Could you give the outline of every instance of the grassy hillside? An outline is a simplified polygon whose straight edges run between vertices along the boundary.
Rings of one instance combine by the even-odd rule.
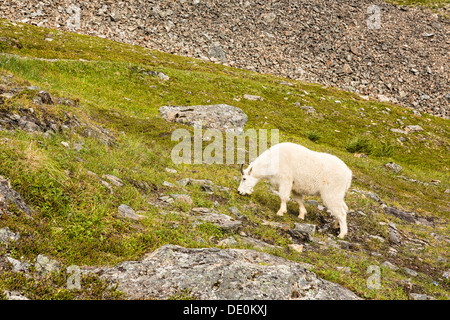
[[[21,114],[32,108],[37,117],[60,119],[75,116],[85,127],[69,128],[50,135],[0,129],[0,175],[10,179],[12,186],[35,212],[31,220],[23,214],[0,216],[0,226],[21,234],[20,239],[7,247],[0,244],[0,254],[9,254],[12,258],[33,261],[39,253],[55,258],[64,265],[112,265],[122,261],[138,259],[144,254],[168,243],[192,247],[216,246],[223,239],[234,236],[241,248],[253,247],[241,240],[245,234],[279,247],[263,249],[292,260],[313,264],[316,273],[326,279],[343,285],[364,298],[407,299],[410,292],[426,293],[440,299],[449,299],[449,282],[441,275],[448,269],[449,195],[449,153],[450,131],[447,120],[426,115],[416,116],[412,111],[389,104],[366,100],[354,94],[335,89],[227,67],[198,60],[171,55],[101,39],[0,20],[0,78],[7,87],[31,87],[3,101],[0,111]],[[164,105],[190,105],[224,103],[241,108],[249,117],[247,128],[279,128],[281,140],[296,142],[314,150],[332,153],[344,160],[353,171],[355,178],[346,200],[351,212],[348,217],[350,250],[321,245],[336,240],[335,234],[319,231],[301,254],[287,248],[294,241],[285,231],[263,221],[281,222],[292,226],[296,221],[297,207],[290,202],[288,214],[281,218],[275,216],[279,203],[278,197],[271,193],[267,184],[260,183],[251,197],[241,197],[235,191],[239,183],[239,165],[174,165],[169,155],[176,142],[171,141],[172,131],[184,126],[165,122],[159,115],[158,108]],[[23,291],[35,298],[92,298],[117,297],[117,292],[105,292],[105,287],[95,279],[86,279],[82,290],[68,291],[64,286],[64,274],[55,274],[52,278],[38,281],[7,272],[0,274],[0,298],[2,289]],[[227,232],[210,223],[192,224],[188,217],[193,207],[206,207],[237,218],[228,208],[236,207],[244,217],[241,230]],[[386,204],[434,220],[434,227],[411,224],[385,213],[380,203],[367,196],[367,192],[376,193]],[[367,288],[367,270],[370,265],[380,266],[386,259],[401,267],[397,272],[382,265],[381,288],[377,290]],[[324,226],[332,221],[330,215],[307,203],[306,222]],[[40,90],[49,91],[54,97],[67,98],[78,104],[39,105],[33,100]],[[410,239],[424,241],[426,245],[418,247],[411,241],[395,246],[389,240],[389,221]],[[210,179],[215,185],[231,189],[214,187],[211,194],[194,184],[183,187],[176,183],[183,178]],[[128,205],[146,218],[136,221],[119,218],[116,210],[122,203]],[[174,193],[188,193],[194,201],[192,205],[179,201],[164,203],[157,198]],[[105,174],[115,175],[123,181],[123,186],[110,189],[100,182]],[[424,130],[404,135],[391,131],[409,125],[420,125]],[[393,161],[404,168],[400,173],[394,173],[383,165]],[[264,101],[249,101],[241,98],[245,94],[260,95]],[[171,78],[167,81],[161,80],[151,71],[162,72]],[[420,275],[412,277],[403,271],[405,267],[418,271]],[[86,134],[86,127],[95,129],[99,134]],[[317,111],[309,114],[303,106],[311,106]],[[291,82],[293,87],[279,84],[284,80]],[[175,169],[178,173],[169,173],[165,168]]]

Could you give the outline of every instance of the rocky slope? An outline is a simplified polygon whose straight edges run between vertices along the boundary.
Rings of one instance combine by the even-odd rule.
[[[445,155],[449,148],[448,120],[424,114],[420,116],[399,106],[366,100],[344,91],[162,53],[103,39],[0,20],[1,43],[0,69],[0,299],[101,299],[118,298],[113,288],[103,285],[111,280],[132,298],[240,297],[235,272],[245,277],[241,282],[245,297],[314,298],[335,298],[338,293],[365,298],[398,299],[448,299],[449,285],[448,237],[449,183],[449,162]],[[231,123],[238,128],[279,128],[282,141],[294,141],[315,150],[336,154],[351,167],[355,178],[347,195],[349,235],[343,240],[337,239],[332,220],[319,198],[308,197],[305,202],[308,213],[304,222],[297,218],[298,206],[288,203],[288,213],[282,218],[274,216],[280,202],[273,188],[261,181],[251,197],[241,197],[235,193],[239,183],[239,166],[212,164],[177,165],[171,156],[175,142],[170,138],[175,129],[182,128],[192,133],[193,117],[209,119],[226,130]],[[67,287],[73,265],[84,272],[80,283],[81,290]],[[219,104],[229,113],[207,115],[195,112],[198,107]],[[188,278],[180,276],[186,265],[199,271]],[[137,277],[146,284],[157,284],[152,290],[130,280]],[[379,286],[369,282],[378,271]],[[265,288],[262,284],[274,280],[273,285]],[[188,122],[178,123],[179,115]],[[283,281],[290,285],[276,288]]]
[[[204,1],[191,0],[179,1],[151,1],[136,0],[119,2],[109,1],[82,2],[78,8],[68,0],[27,1],[5,0],[0,6],[0,17],[38,25],[105,37],[122,42],[141,45],[166,52],[195,57],[261,72],[275,74],[341,88],[384,101],[390,101],[401,105],[448,118],[450,114],[449,41],[449,19],[427,9],[399,7],[381,1],[363,0],[328,1],[324,0],[304,1],[224,1],[220,0]],[[373,15],[379,13],[379,20]]]

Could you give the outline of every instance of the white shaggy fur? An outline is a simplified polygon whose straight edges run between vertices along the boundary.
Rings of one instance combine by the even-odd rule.
[[[299,218],[304,219],[306,211],[302,201],[304,195],[320,195],[325,205],[335,218],[335,228],[339,225],[340,231],[338,237],[343,238],[347,233],[346,215],[348,208],[344,201],[345,194],[350,186],[352,178],[352,172],[342,160],[330,154],[312,151],[300,145],[292,143],[280,143],[265,151],[249,165],[247,169],[242,170],[242,179],[237,193],[244,195],[252,193],[255,185],[262,179],[267,179],[274,186],[279,188],[279,194],[281,201],[281,205],[277,215],[282,216],[287,211],[286,204],[292,192],[293,198],[299,205]]]

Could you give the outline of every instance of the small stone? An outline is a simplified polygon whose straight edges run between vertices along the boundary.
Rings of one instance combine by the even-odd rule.
[[[29,271],[30,263],[26,261],[24,262],[22,262],[18,260],[8,256],[6,258],[11,265],[12,265],[14,273],[15,272],[27,272]]]
[[[4,243],[7,244],[11,241],[16,241],[20,238],[20,234],[19,233],[15,233],[11,231],[9,231],[11,230],[7,227],[0,229],[0,243]],[[0,195],[1,197],[1,193]]]
[[[163,181],[162,185],[166,187],[173,188],[175,185],[167,181]]]
[[[405,131],[408,132],[412,132],[423,131],[423,128],[421,126],[417,125],[409,125],[405,127]]]
[[[170,77],[165,74],[161,72],[158,73],[158,78],[162,80],[162,81],[166,81],[170,80]]]
[[[191,211],[196,213],[203,214],[207,214],[211,212],[212,211],[208,208],[204,207],[195,207],[197,208],[192,208],[192,210]]]
[[[387,96],[383,95],[381,95],[381,94],[377,96],[378,100],[382,102],[389,102],[390,100]]]
[[[366,193],[366,196],[378,202],[382,201],[381,200],[379,196],[375,193],[371,192],[367,192],[369,193]]]
[[[403,271],[407,274],[414,277],[418,276],[418,273],[415,271],[411,269],[407,268],[403,268]]]
[[[255,95],[244,94],[243,98],[247,100],[254,101],[261,101],[264,99],[259,96]]]
[[[230,247],[238,245],[238,243],[233,237],[229,237],[220,241],[219,241],[217,245],[220,247]]]
[[[425,294],[411,293],[410,292],[410,296],[412,300],[436,300],[436,299],[432,297]]]
[[[393,162],[388,162],[390,163],[385,164],[385,167],[390,169],[396,173],[400,172],[403,168],[399,165]]]
[[[123,204],[121,204],[118,208],[118,210],[119,216],[133,220],[138,221],[145,217],[141,215],[137,215],[134,210],[130,206]]]
[[[272,227],[281,229],[285,231],[289,231],[290,230],[290,226],[288,224],[284,223],[275,222],[271,221],[262,220],[261,224],[264,225],[268,225]]]
[[[166,173],[167,172],[176,174],[177,172],[177,170],[169,168],[165,168]]]
[[[303,223],[294,223],[294,228],[290,230],[291,236],[299,238],[303,240],[311,241],[312,236],[315,234],[316,229],[316,225]]]
[[[382,267],[383,266],[390,269],[395,271],[399,269],[398,267],[388,261],[386,261],[382,263]]]
[[[51,96],[48,92],[44,91],[40,91],[39,94],[38,94],[41,99],[42,103],[46,104],[50,104],[50,105],[54,104],[54,102]]]
[[[191,205],[193,204],[193,200],[192,199],[189,195],[185,194],[170,194],[171,197],[175,199],[188,204]]]
[[[305,202],[308,204],[318,207],[318,201],[314,200],[306,200]]]
[[[243,223],[240,221],[238,221],[227,215],[218,213],[210,210],[209,212],[205,213],[198,217],[197,218],[198,220],[212,223],[218,227],[226,231],[235,230]]]
[[[209,57],[212,58],[213,58],[222,63],[227,63],[228,61],[225,53],[221,46],[217,43],[212,47],[210,48],[209,53]]]
[[[235,207],[231,207],[229,208],[228,208],[230,212],[236,216],[238,218],[242,218],[244,217],[239,210]]]
[[[379,236],[371,235],[369,235],[369,238],[377,240],[381,242],[384,242],[385,240],[385,239]]]
[[[183,186],[183,187],[188,185],[192,183],[192,179],[188,178],[183,178],[185,179],[182,179],[176,182],[180,185]]]
[[[8,300],[29,300],[28,298],[23,295],[19,292],[15,291],[5,291],[7,301]]]
[[[69,147],[69,143],[68,142],[62,141],[61,143],[64,147],[68,148]]]
[[[122,187],[124,184],[122,180],[117,177],[113,175],[107,174],[105,174],[101,176],[103,177],[101,178],[106,179],[109,181],[114,185],[117,187]]]
[[[337,242],[340,246],[341,248],[347,250],[356,249],[360,246],[358,244],[349,242],[347,241],[341,240],[337,240]]]
[[[395,244],[400,245],[402,242],[402,238],[398,231],[394,229],[390,228],[389,231],[388,231],[391,242],[393,242]]]
[[[353,73],[353,71],[349,64],[345,64],[341,70],[341,73],[349,74]]]

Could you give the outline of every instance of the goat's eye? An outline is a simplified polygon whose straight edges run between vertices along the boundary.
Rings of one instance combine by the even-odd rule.
[[[243,181],[247,180],[245,179],[247,178],[243,178]]]

